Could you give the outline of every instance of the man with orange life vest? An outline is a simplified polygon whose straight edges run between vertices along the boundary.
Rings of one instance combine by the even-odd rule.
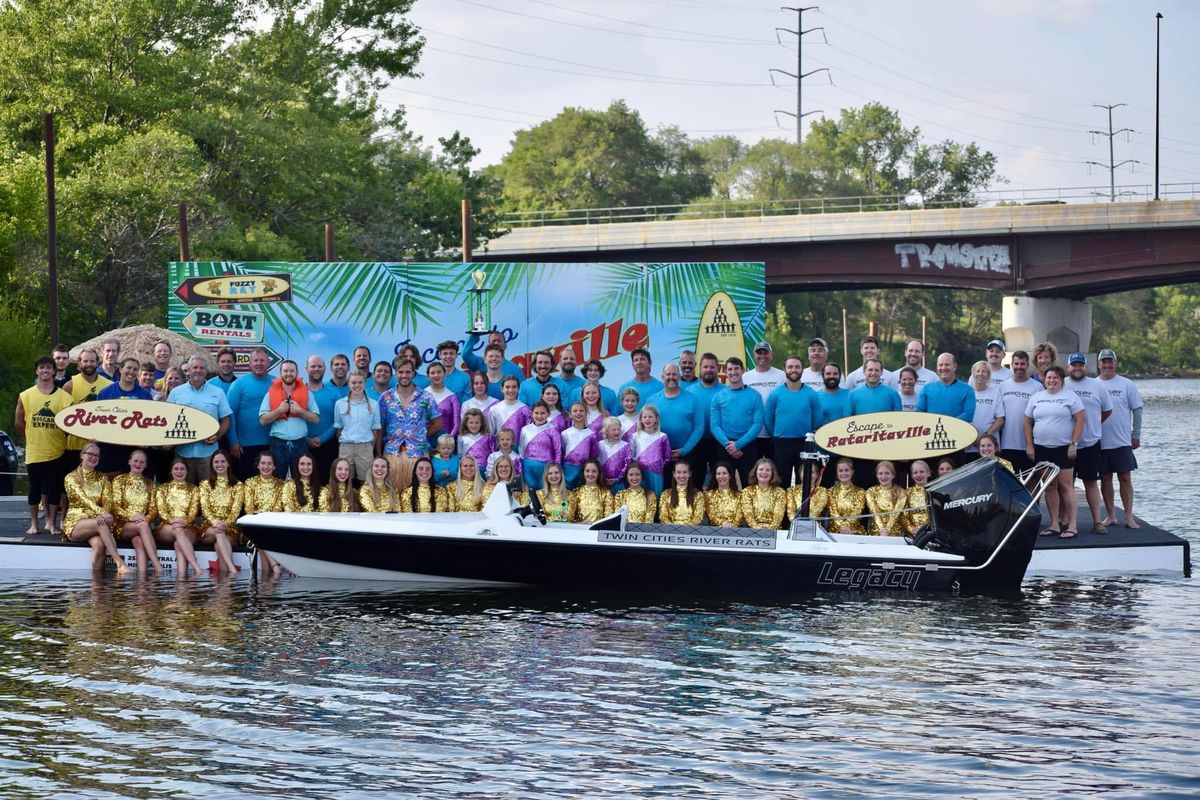
[[[286,477],[290,465],[302,452],[307,452],[308,424],[319,421],[318,407],[306,384],[298,379],[298,365],[293,360],[286,360],[280,363],[280,377],[273,382],[262,400],[259,410],[259,421],[262,426],[270,426],[269,446],[274,462],[274,476],[281,478]]]

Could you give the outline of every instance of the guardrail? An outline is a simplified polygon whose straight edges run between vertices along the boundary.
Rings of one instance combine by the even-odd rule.
[[[512,212],[502,216],[500,224],[510,228],[703,219],[744,218],[793,215],[954,208],[993,207],[1008,205],[1047,205],[1110,202],[1111,192],[1108,186],[1093,186],[1019,190],[982,191],[951,198],[926,201],[915,195],[889,195],[805,198],[773,201],[719,201],[674,205],[631,206],[603,208],[550,210]],[[1161,185],[1159,196],[1165,200],[1200,199],[1200,183],[1170,183]],[[1117,202],[1147,201],[1154,198],[1154,185],[1140,184],[1115,187]]]

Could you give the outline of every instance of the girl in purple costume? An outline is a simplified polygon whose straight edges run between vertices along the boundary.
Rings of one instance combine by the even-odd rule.
[[[559,432],[570,426],[571,422],[569,416],[563,411],[561,391],[555,383],[549,383],[542,389],[541,400],[549,407],[549,420]]]
[[[597,440],[603,438],[603,430],[604,422],[608,415],[602,403],[602,397],[599,385],[588,383],[581,389],[579,402],[583,404],[587,417],[587,424],[595,433]]]
[[[442,435],[458,436],[461,416],[461,407],[460,402],[456,394],[445,387],[444,381],[445,375],[445,367],[438,360],[430,363],[427,369],[427,374],[429,378],[429,385],[426,389],[438,405],[442,421],[440,433]]]
[[[621,438],[628,442],[638,430],[639,420],[637,410],[637,406],[640,398],[637,390],[633,388],[627,388],[621,393],[620,400],[623,413],[616,417],[620,422],[622,431]]]
[[[486,465],[489,457],[496,447],[494,438],[488,433],[486,421],[482,412],[478,409],[470,409],[463,415],[462,429],[458,438],[457,451],[460,459],[468,455],[474,458],[477,465]]]
[[[495,437],[497,449],[488,456],[486,472],[486,476],[491,479],[494,465],[502,458],[506,458],[512,463],[514,474],[519,478],[523,478],[524,471],[523,460],[514,449],[515,436],[512,430],[504,427]]]
[[[561,463],[563,454],[563,445],[562,438],[556,427],[549,420],[550,409],[544,401],[537,401],[532,408],[532,421],[521,429],[520,448],[528,488],[535,490],[543,488],[543,476],[547,463]]]
[[[519,438],[521,429],[532,420],[528,406],[518,400],[519,382],[516,378],[510,375],[505,377],[502,382],[502,390],[504,399],[494,404],[487,412],[488,429],[498,437],[501,431],[505,429],[512,431],[515,441]]]
[[[571,427],[564,429],[561,435],[564,455],[564,473],[569,489],[575,489],[582,480],[581,472],[582,464],[589,459],[597,458],[598,454],[596,437],[592,429],[586,425],[586,411],[581,403],[576,403],[571,406],[570,415]]]
[[[641,409],[639,429],[632,437],[630,443],[635,460],[643,469],[644,485],[658,496],[662,493],[664,485],[663,475],[665,466],[671,459],[672,455],[668,437],[660,430],[660,415],[655,405],[649,404]]]
[[[461,403],[461,413],[463,417],[472,409],[478,410],[485,415],[490,407],[498,401],[488,394],[489,383],[486,375],[482,373],[472,373],[471,380],[472,396]]]
[[[628,442],[621,437],[621,423],[618,417],[606,417],[604,425],[604,438],[596,444],[597,458],[602,466],[603,478],[615,492],[625,488],[623,477],[626,468],[633,460],[632,450]]]

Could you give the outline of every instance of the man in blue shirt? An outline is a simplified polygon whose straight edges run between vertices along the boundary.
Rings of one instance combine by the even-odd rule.
[[[526,376],[523,370],[514,362],[508,359],[505,355],[507,345],[503,332],[492,330],[487,337],[487,346],[495,345],[500,349],[502,360],[500,368],[502,375],[512,375],[519,380],[524,380]],[[483,372],[487,370],[484,360],[475,352],[479,347],[480,334],[472,333],[468,338],[464,346],[462,360],[472,372]]]
[[[709,421],[712,400],[720,393],[726,390],[719,380],[719,361],[713,353],[703,353],[699,360],[699,379],[687,388],[686,392],[695,396],[697,400],[697,412],[704,430],[698,444],[694,447],[690,461],[693,487],[697,489],[703,489],[706,476],[717,463],[727,458],[725,451],[710,434]]]
[[[651,375],[652,360],[649,351],[645,348],[637,348],[631,351],[631,362],[634,372],[634,377],[620,386],[616,391],[618,402],[624,391],[629,388],[635,389],[638,393],[638,401],[637,408],[639,412],[650,396],[662,390],[663,383]]]
[[[182,458],[187,466],[188,481],[194,484],[209,477],[209,459],[216,450],[218,440],[229,428],[232,412],[225,393],[207,381],[208,375],[207,357],[195,355],[187,360],[188,382],[175,387],[167,398],[169,402],[190,407],[208,414],[219,422],[218,433],[204,440],[176,446],[176,455]]]
[[[901,402],[898,392],[882,383],[883,371],[882,363],[879,359],[868,358],[863,366],[864,382],[849,392],[848,403],[848,414],[853,415],[901,410]]]
[[[938,381],[928,383],[921,389],[916,408],[917,412],[925,412],[955,417],[969,423],[973,420],[975,408],[975,393],[973,387],[956,377],[957,359],[952,353],[940,353],[937,359],[937,367]]]
[[[782,484],[785,488],[792,486],[793,470],[798,478],[803,471],[800,456],[805,444],[805,437],[819,427],[822,417],[822,407],[816,393],[802,383],[803,363],[798,356],[789,356],[785,361],[783,383],[771,391],[766,402],[764,414],[764,426],[773,440],[775,461]]]
[[[646,404],[657,408],[661,421],[661,430],[667,435],[672,451],[672,460],[689,459],[704,433],[706,428],[702,415],[702,403],[697,396],[684,390],[680,385],[681,371],[677,365],[669,363],[662,370],[663,390],[649,397]]]
[[[564,389],[563,398],[564,406],[576,390],[581,390],[586,381],[583,376],[577,374],[578,359],[574,349],[575,344],[561,349],[558,359],[558,373],[557,378]]]
[[[841,387],[842,376],[840,365],[834,362],[826,362],[822,368],[823,389],[817,394],[822,410],[822,416],[818,428],[833,421],[849,415],[849,408],[848,403],[849,391]]]
[[[314,459],[316,472],[320,483],[328,482],[330,469],[338,454],[338,443],[335,436],[334,421],[334,407],[337,401],[345,397],[349,392],[349,386],[340,387],[324,380],[326,371],[325,362],[320,355],[312,355],[308,360],[306,366],[309,394],[316,402],[318,417],[317,422],[309,422],[307,428],[308,448]]]
[[[534,375],[521,382],[518,397],[519,401],[530,407],[541,399],[542,390],[548,385],[555,385],[559,387],[561,399],[565,399],[569,396],[560,380],[551,375],[555,365],[552,354],[547,351],[539,351],[533,355],[533,369]]]
[[[255,464],[259,453],[266,449],[269,443],[268,430],[259,423],[259,408],[274,379],[268,372],[269,356],[264,348],[254,348],[250,356],[250,372],[240,376],[229,390],[227,397],[233,415],[228,433],[231,457],[237,460],[237,473],[240,480],[244,480],[258,473]]]
[[[457,363],[459,359],[459,346],[454,340],[447,340],[440,343],[437,347],[437,358],[445,369],[444,386],[456,395],[461,402],[470,398],[472,394],[469,374],[457,368]]]
[[[741,478],[742,486],[750,486],[750,475],[759,456],[757,437],[763,423],[763,405],[759,393],[743,383],[744,364],[738,357],[732,357],[726,360],[726,390],[718,394],[713,398],[709,413],[711,437],[724,449],[727,459],[731,461]]]

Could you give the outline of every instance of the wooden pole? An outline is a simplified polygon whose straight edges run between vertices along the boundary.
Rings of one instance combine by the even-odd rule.
[[[179,253],[179,258],[181,262],[191,261],[190,244],[187,214],[187,203],[179,203],[178,208]]]
[[[843,341],[843,376],[848,370],[849,361],[848,354],[848,327],[847,310],[843,306],[842,313]]]
[[[462,259],[463,263],[470,263],[472,260],[472,236],[471,201],[467,198],[462,199],[461,210],[462,230],[461,234],[462,246]]]
[[[51,346],[60,340],[56,217],[55,164],[55,131],[53,113],[45,113],[44,124],[47,213],[48,279],[49,335]]]
[[[921,339],[923,348],[928,348],[927,339],[927,317],[922,314],[921,321]]]
[[[334,226],[330,223],[326,223],[324,227],[324,255],[325,261],[329,262],[336,261]]]

